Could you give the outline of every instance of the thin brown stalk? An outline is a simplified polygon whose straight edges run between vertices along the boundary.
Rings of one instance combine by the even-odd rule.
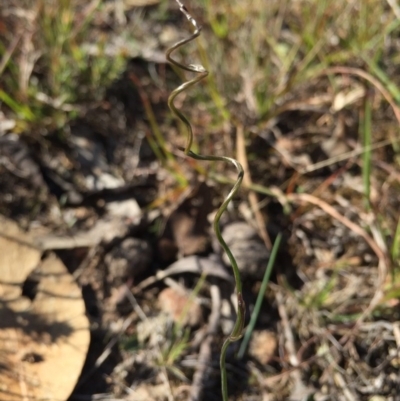
[[[216,285],[211,285],[210,289],[212,308],[209,320],[206,337],[200,348],[198,359],[197,368],[193,378],[190,394],[189,401],[198,401],[201,399],[208,371],[207,367],[209,366],[212,359],[212,345],[219,326],[221,305],[221,296],[219,287]]]
[[[266,223],[264,218],[260,210],[259,205],[259,201],[256,192],[250,189],[248,196],[249,201],[253,214],[255,218],[259,234],[263,240],[268,250],[271,250],[272,246],[270,238],[266,229]],[[237,139],[236,143],[237,153],[237,159],[242,165],[245,172],[243,180],[243,184],[249,187],[252,185],[252,180],[248,163],[245,142],[244,129],[242,125],[238,123],[237,128]]]

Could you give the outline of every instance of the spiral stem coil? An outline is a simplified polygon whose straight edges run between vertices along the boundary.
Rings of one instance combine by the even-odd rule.
[[[213,228],[217,238],[228,257],[230,261],[235,281],[237,297],[237,316],[235,324],[231,333],[226,339],[222,346],[220,359],[221,381],[223,401],[228,401],[228,396],[226,366],[225,364],[226,354],[229,344],[238,340],[242,337],[245,319],[245,304],[242,295],[242,284],[239,269],[236,261],[229,247],[226,243],[222,236],[220,228],[220,220],[222,215],[226,210],[230,202],[237,192],[242,182],[244,173],[242,166],[238,161],[232,158],[225,156],[203,155],[194,153],[191,149],[193,142],[193,131],[191,123],[188,119],[181,111],[177,109],[174,103],[176,97],[208,76],[208,72],[201,64],[195,64],[185,65],[177,61],[171,57],[172,53],[182,46],[196,39],[201,34],[201,28],[185,6],[181,1],[176,0],[182,13],[183,13],[194,29],[192,34],[188,37],[178,42],[169,48],[166,53],[167,60],[174,65],[183,70],[197,74],[194,78],[183,83],[179,87],[172,91],[168,99],[168,105],[173,114],[181,121],[183,122],[187,129],[187,140],[184,152],[186,155],[194,159],[204,161],[219,161],[228,162],[234,165],[238,173],[237,179],[233,187],[216,213],[213,224]]]

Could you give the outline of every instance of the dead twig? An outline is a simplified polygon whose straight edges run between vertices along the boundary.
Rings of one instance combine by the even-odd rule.
[[[342,389],[343,393],[344,396],[347,401],[358,401],[359,397],[352,392],[343,377],[341,373],[337,371],[336,370],[333,374],[334,382],[335,380],[336,385]]]
[[[228,281],[232,281],[232,278],[221,264],[208,258],[203,258],[196,256],[190,256],[179,260],[166,269],[158,271],[155,275],[144,280],[133,289],[133,293],[136,294],[140,292],[144,289],[170,276],[183,273],[204,274],[214,276]]]
[[[202,342],[199,353],[197,367],[196,371],[193,377],[193,381],[190,393],[189,401],[199,401],[202,395],[204,383],[207,379],[210,363],[212,359],[212,345],[219,326],[221,305],[221,296],[219,287],[216,285],[211,285],[210,289],[212,305],[211,313],[209,318],[209,322],[206,335],[206,339]]]
[[[256,192],[250,190],[248,194],[248,199],[254,215],[259,233],[265,244],[268,250],[271,250],[272,246],[270,238],[266,229],[266,225],[262,214],[259,207],[259,203],[258,198]],[[237,159],[242,165],[245,172],[243,180],[244,185],[251,186],[252,182],[246,151],[244,132],[244,129],[242,125],[238,124],[237,127],[237,140],[236,144],[237,150]]]
[[[397,141],[393,139],[386,139],[371,145],[371,146],[367,147],[360,147],[351,151],[347,152],[341,154],[316,163],[303,168],[299,170],[299,174],[304,174],[315,171],[317,170],[331,165],[360,155],[367,151],[372,151],[392,144]]]

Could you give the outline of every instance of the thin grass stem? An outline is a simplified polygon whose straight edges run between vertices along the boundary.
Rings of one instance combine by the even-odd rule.
[[[279,233],[274,243],[271,253],[269,261],[263,277],[262,283],[259,291],[253,313],[252,313],[249,324],[245,332],[244,337],[239,349],[237,356],[238,359],[242,359],[245,353],[259,315],[262,305],[264,297],[275,262],[277,254],[281,241],[282,235]]]

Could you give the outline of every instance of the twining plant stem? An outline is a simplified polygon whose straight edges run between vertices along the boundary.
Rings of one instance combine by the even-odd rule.
[[[181,11],[192,25],[194,30],[191,36],[178,42],[168,49],[166,55],[169,62],[178,67],[186,71],[199,74],[196,77],[184,83],[174,90],[169,97],[168,104],[174,115],[184,123],[187,128],[188,133],[187,142],[184,152],[187,156],[197,160],[208,161],[222,161],[232,163],[236,168],[238,172],[238,177],[233,187],[218,210],[214,219],[213,228],[219,242],[229,258],[232,268],[235,280],[238,306],[237,311],[237,318],[233,330],[222,346],[220,359],[221,379],[223,401],[228,401],[227,377],[225,360],[227,351],[229,344],[238,340],[242,337],[245,318],[245,305],[242,295],[242,285],[238,265],[231,251],[221,235],[220,226],[219,222],[222,215],[226,210],[229,203],[237,192],[242,182],[244,173],[243,169],[240,163],[234,159],[226,156],[222,156],[202,155],[194,153],[191,149],[193,142],[193,130],[189,121],[185,115],[175,107],[174,101],[177,96],[203,79],[208,76],[208,72],[202,65],[196,64],[185,65],[178,62],[171,57],[172,52],[195,39],[200,35],[201,29],[197,22],[190,14],[185,6],[178,0],[176,0],[179,6]]]

